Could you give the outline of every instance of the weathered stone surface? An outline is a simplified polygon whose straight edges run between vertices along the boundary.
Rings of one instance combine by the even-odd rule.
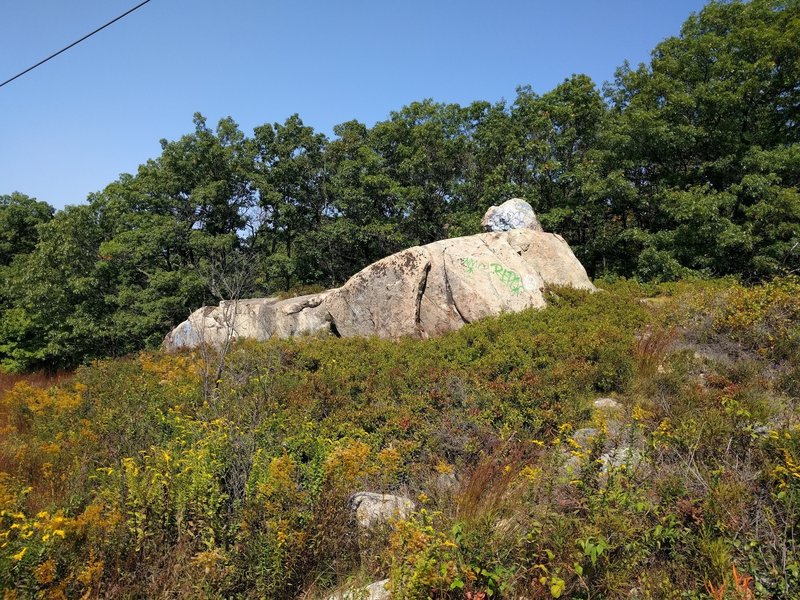
[[[329,312],[322,304],[328,292],[304,296],[281,301],[275,298],[246,299],[235,301],[222,301],[218,307],[204,307],[192,313],[188,319],[177,326],[165,339],[164,346],[169,349],[196,347],[205,344],[222,348],[227,342],[242,338],[264,340],[274,336],[282,338],[330,330]]]
[[[307,335],[330,331],[331,325],[330,316],[327,308],[324,303],[331,292],[327,291],[322,293],[297,297],[276,303],[264,314],[263,335],[256,339],[265,339],[271,337],[285,338],[300,335]]]
[[[505,234],[495,234],[504,236],[510,246],[517,252],[528,267],[539,275],[546,286],[563,286],[594,291],[596,289],[589,279],[583,266],[577,259],[564,238],[557,234],[522,229],[510,231]]]
[[[205,307],[195,312],[164,339],[167,349],[197,346],[206,343],[220,347],[228,340],[243,337],[263,339],[329,332],[341,336],[375,336],[385,338],[408,336],[426,338],[439,335],[488,316],[545,306],[544,290],[549,286],[565,286],[595,290],[583,267],[561,236],[530,228],[524,228],[442,240],[427,245],[410,248],[373,263],[355,275],[341,287],[321,293],[282,301],[272,298],[222,302],[219,307]]]
[[[278,302],[278,298],[260,298],[234,301],[222,301],[218,307],[203,307],[192,313],[188,319],[180,324],[167,335],[164,343],[167,348],[197,347],[203,344],[219,347],[238,338],[246,338],[265,339],[267,315]]]
[[[392,519],[405,519],[414,511],[414,502],[408,498],[396,495],[368,492],[358,492],[351,495],[349,502],[350,509],[354,512],[356,520],[359,526],[366,529],[385,523]]]
[[[516,312],[529,308],[540,308],[546,306],[542,292],[545,284],[538,272],[521,257],[509,243],[510,233],[489,233],[475,236],[445,240],[428,246],[434,253],[441,248],[441,260],[443,264],[445,291],[449,290],[449,297],[435,296],[440,290],[434,285],[428,295],[431,301],[440,305],[449,300],[462,321],[458,326],[505,312]],[[523,233],[535,235],[533,231],[527,230]],[[439,334],[435,329],[431,334]]]
[[[549,285],[565,285],[590,290],[594,289],[583,268],[562,238],[552,234],[526,229],[443,240],[397,253],[365,268],[327,298],[326,303],[336,330],[341,336],[368,335],[391,338],[410,336],[425,338],[442,334],[488,316],[546,306],[543,291]]]
[[[374,582],[364,587],[353,590],[348,590],[334,594],[326,600],[391,600],[391,593],[385,588],[388,582],[388,578],[383,580]]]
[[[431,492],[438,494],[445,494],[450,493],[457,489],[459,482],[458,476],[454,472],[446,473],[438,473],[433,480],[431,487]]]
[[[570,437],[583,448],[585,449],[590,447],[594,439],[598,437],[599,433],[599,430],[595,428],[582,428],[574,431]]]
[[[421,247],[413,247],[373,263],[349,279],[342,287],[332,291],[326,305],[338,334],[344,337],[357,336],[376,336],[390,338],[417,334],[419,319],[419,299],[425,288],[431,263],[427,251]]]
[[[621,446],[603,454],[599,458],[601,465],[601,472],[606,473],[612,469],[618,469],[624,466],[634,468],[639,465],[643,457],[641,452],[637,449],[626,446]]]
[[[622,405],[612,398],[605,397],[603,398],[599,398],[594,401],[594,405],[595,409],[602,410],[612,411],[617,410],[622,408]]]
[[[483,231],[492,232],[507,231],[517,229],[529,229],[542,231],[542,227],[537,218],[531,206],[525,200],[517,198],[513,198],[497,206],[491,206],[482,219],[481,224]]]

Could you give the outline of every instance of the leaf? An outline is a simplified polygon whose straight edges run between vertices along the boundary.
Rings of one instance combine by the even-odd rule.
[[[553,598],[558,598],[562,595],[565,588],[565,582],[563,579],[553,576],[550,581],[550,593]]]

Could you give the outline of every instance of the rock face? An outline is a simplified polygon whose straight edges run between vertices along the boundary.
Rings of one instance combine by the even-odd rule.
[[[406,497],[394,495],[369,492],[358,492],[351,495],[349,502],[350,509],[355,515],[356,520],[359,526],[366,529],[385,523],[392,519],[405,519],[414,511],[414,502]]]
[[[268,339],[274,336],[284,338],[302,334],[313,334],[320,331],[328,332],[331,328],[329,312],[321,305],[329,292],[298,297],[282,301],[277,298],[246,299],[235,301],[222,301],[218,307],[203,307],[192,313],[187,320],[181,323],[166,336],[164,345],[167,349],[192,348],[207,344],[220,348],[238,338]]]
[[[206,343],[219,347],[236,338],[263,339],[329,332],[338,336],[373,336],[388,338],[407,336],[426,338],[457,329],[465,324],[490,316],[545,306],[544,289],[553,285],[595,290],[583,267],[560,235],[542,232],[530,206],[517,198],[489,210],[484,220],[504,224],[520,223],[524,227],[444,240],[410,248],[373,263],[355,275],[341,287],[321,293],[282,301],[272,298],[222,302],[219,307],[204,307],[195,312],[168,335],[164,342],[167,349],[190,348]],[[515,212],[503,208],[510,204],[524,203],[533,219],[526,218],[524,206]]]
[[[524,200],[517,198],[513,198],[500,205],[490,207],[482,219],[481,224],[483,231],[488,232],[508,231],[515,229],[530,229],[538,231],[543,231],[542,227],[537,218],[531,206]]]

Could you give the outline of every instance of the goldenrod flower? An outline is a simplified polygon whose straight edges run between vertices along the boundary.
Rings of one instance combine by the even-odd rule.
[[[11,556],[11,559],[17,561],[21,561],[25,554],[27,550],[27,547],[23,547],[21,551],[20,551],[16,554]]]

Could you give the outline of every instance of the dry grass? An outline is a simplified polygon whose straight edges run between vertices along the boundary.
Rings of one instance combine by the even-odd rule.
[[[24,374],[11,374],[0,371],[0,401],[1,403],[6,393],[16,385],[21,382],[25,382],[32,386],[39,387],[50,387],[61,383],[70,379],[74,374],[70,372],[59,372],[53,373],[39,372]]]
[[[638,336],[634,348],[634,355],[637,367],[638,373],[646,376],[655,374],[662,365],[665,358],[678,337],[678,330],[673,326],[668,327],[648,327]]]
[[[524,451],[521,446],[515,445],[508,447],[504,445],[487,456],[472,469],[461,482],[455,498],[455,516],[459,521],[474,522],[483,519],[494,519],[499,515],[504,505],[513,503],[511,496],[514,489],[513,485],[522,467],[527,463]]]

